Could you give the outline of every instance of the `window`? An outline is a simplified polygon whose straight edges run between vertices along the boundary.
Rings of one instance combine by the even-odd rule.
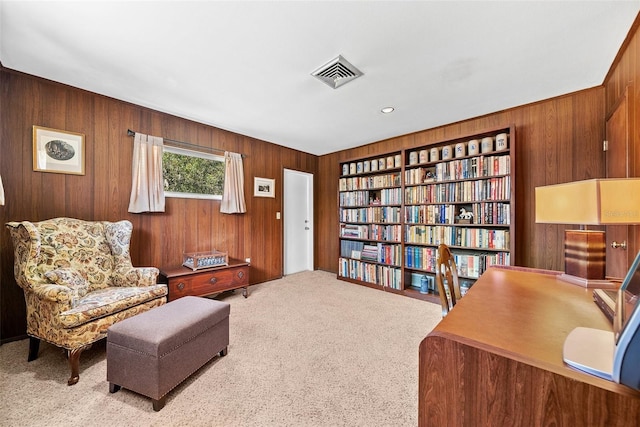
[[[163,169],[164,189],[166,197],[213,199],[221,200],[223,192],[225,165],[224,157],[217,155],[178,148],[165,145],[163,156]]]

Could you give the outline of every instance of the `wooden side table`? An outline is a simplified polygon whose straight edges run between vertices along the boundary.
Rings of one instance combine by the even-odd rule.
[[[174,266],[160,269],[161,279],[168,284],[168,302],[185,296],[206,296],[219,293],[225,291],[242,288],[244,297],[248,297],[249,275],[249,263],[230,258],[228,265],[193,271],[192,269],[182,266]]]

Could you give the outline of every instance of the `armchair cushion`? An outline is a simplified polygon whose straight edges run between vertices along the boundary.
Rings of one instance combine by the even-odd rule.
[[[72,296],[72,300],[71,304],[73,308],[76,306],[78,299],[82,298],[88,293],[89,285],[84,274],[74,269],[63,269],[48,270],[44,275],[55,284],[68,287],[73,291]]]
[[[77,301],[76,305],[70,309],[60,313],[58,317],[63,328],[73,328],[86,323],[100,318],[112,313],[116,313],[154,299],[165,296],[167,292],[166,285],[161,284],[141,288],[139,287],[113,287],[92,292]]]

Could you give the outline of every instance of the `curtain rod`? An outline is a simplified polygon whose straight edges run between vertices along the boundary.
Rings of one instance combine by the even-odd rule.
[[[196,151],[208,151],[222,153],[224,154],[225,150],[214,148],[209,147],[205,147],[190,143],[186,142],[179,141],[166,138],[163,138],[163,141],[167,142],[172,145],[180,147],[191,148]],[[135,136],[136,132],[129,129],[128,128],[127,133],[128,136]],[[244,154],[240,154],[243,158],[246,157]]]

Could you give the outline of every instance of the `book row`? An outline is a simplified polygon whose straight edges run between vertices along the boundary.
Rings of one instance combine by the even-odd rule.
[[[405,228],[405,241],[408,243],[417,243],[433,245],[438,245],[443,243],[450,246],[464,246],[473,249],[510,250],[510,234],[508,230],[502,230],[479,228],[472,228],[452,226],[407,225]]]
[[[510,158],[507,154],[498,156],[483,156],[442,162],[430,167],[422,167],[407,169],[405,173],[405,185],[412,185],[433,182],[438,182],[505,175],[509,175],[511,169]],[[401,173],[389,173],[380,175],[349,177],[339,178],[339,191],[345,191],[372,189],[388,187],[401,186]]]
[[[401,185],[401,173],[393,173],[389,174],[357,177],[341,178],[339,180],[339,191],[363,190],[399,186]]]
[[[357,260],[344,258],[339,258],[339,276],[370,283],[392,288],[393,289],[401,289],[402,276],[402,272],[400,268],[386,266],[368,263]]]
[[[373,191],[366,190],[341,192],[339,198],[340,206],[350,206],[387,205],[400,205],[402,202],[402,192],[401,188],[397,187],[396,188],[384,189]]]
[[[373,223],[399,223],[401,218],[401,212],[400,207],[380,206],[382,207],[352,208],[340,208],[339,218],[341,222],[362,223],[366,222]]]
[[[439,163],[435,165],[435,180],[439,182],[444,181],[486,177],[510,174],[511,165],[510,164],[510,157],[506,154],[501,156],[482,156]]]
[[[342,237],[362,239],[390,241],[393,242],[400,242],[402,237],[401,235],[402,229],[400,225],[389,225],[373,224],[367,225],[345,224],[341,224],[340,231],[341,229],[340,236]]]
[[[401,263],[401,245],[388,245],[379,243],[374,245],[356,241],[341,240],[341,245],[340,257],[399,267]],[[453,253],[459,276],[470,278],[477,278],[492,265],[510,265],[510,256],[509,252],[485,253]],[[436,271],[436,264],[437,248],[414,246],[406,246],[404,252],[404,266],[408,268],[422,270],[433,273]]]
[[[349,258],[383,264],[397,266],[401,266],[401,245],[392,245],[380,243],[374,244],[367,244],[363,242],[344,240],[340,240],[340,257]]]
[[[435,182],[436,174],[435,169],[435,165],[430,167],[421,167],[410,169],[405,170],[405,185],[414,185]]]
[[[436,264],[437,248],[433,247],[405,246],[405,266],[409,268],[414,268],[424,270],[431,272],[435,272],[436,268]]]
[[[404,215],[404,223],[421,224],[455,224],[460,223],[482,225],[510,225],[511,208],[509,203],[495,202],[485,202],[483,203],[474,203],[466,205],[421,205],[405,206]]]
[[[343,237],[353,238],[360,239],[369,239],[369,225],[345,224],[341,224],[340,229],[340,236]]]
[[[458,275],[464,277],[478,279],[491,265],[510,265],[510,254],[506,252],[498,252],[500,253],[480,254],[475,255],[465,254],[454,254]]]
[[[390,225],[371,224],[369,227],[369,238],[373,240],[380,240],[396,242],[400,242],[402,238],[402,227],[399,225]]]
[[[459,276],[463,277],[476,279],[492,265],[510,265],[510,254],[506,252],[476,254],[462,253],[454,253],[454,258]],[[405,249],[405,267],[423,270],[434,273],[436,269],[436,261],[437,249],[412,246],[407,246]]]
[[[454,202],[472,202],[490,200],[507,200],[511,198],[511,176],[500,177],[470,181],[453,182],[409,187],[405,188],[405,203],[431,203]]]

